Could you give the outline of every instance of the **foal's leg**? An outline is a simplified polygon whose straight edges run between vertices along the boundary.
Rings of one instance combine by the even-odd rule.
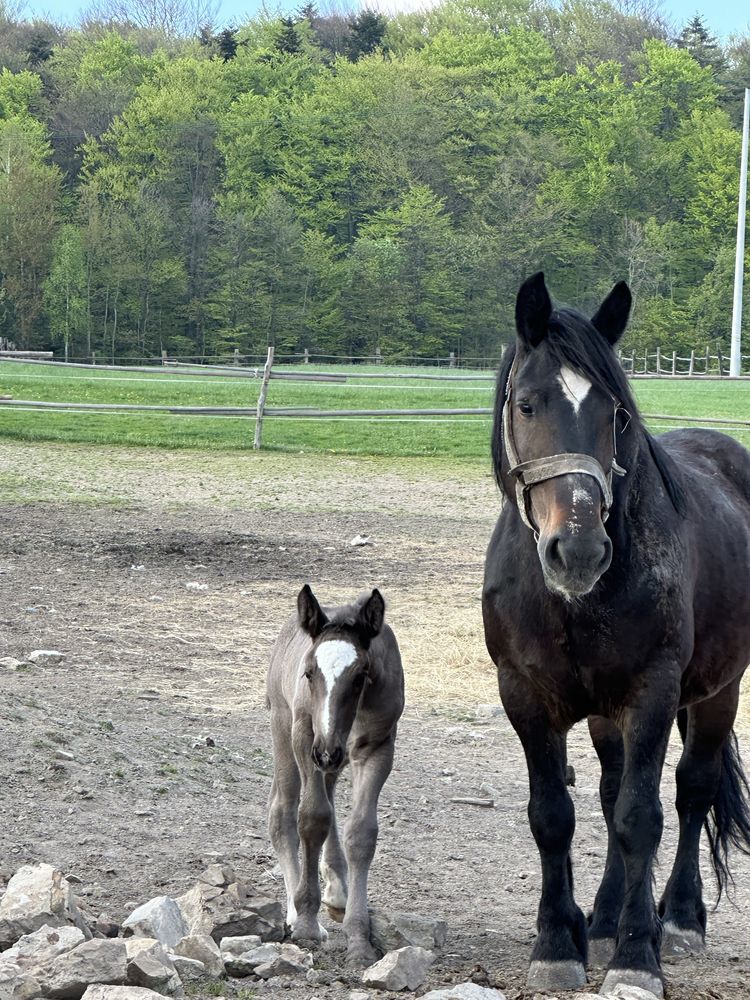
[[[529,990],[551,991],[576,989],[586,984],[585,966],[587,947],[586,919],[574,900],[570,850],[575,824],[574,806],[566,786],[566,736],[553,730],[548,717],[535,694],[520,678],[503,675],[501,679],[501,697],[508,716],[522,743],[527,761],[530,790],[528,812],[530,827],[540,854],[542,870],[542,889],[537,918],[538,936],[532,950],[528,981]]]
[[[679,841],[674,866],[659,907],[664,924],[665,938],[664,947],[676,953],[702,950],[705,944],[706,912],[702,897],[702,884],[699,865],[699,847],[701,830],[709,810],[715,800],[722,773],[722,749],[734,723],[739,697],[739,682],[734,682],[713,697],[679,713],[680,728],[685,746],[676,773],[677,790],[676,803],[680,825]]]
[[[624,742],[624,763],[622,780],[614,811],[614,829],[623,858],[625,871],[625,896],[617,931],[616,946],[601,992],[610,994],[620,982],[648,989],[659,997],[663,997],[663,982],[660,963],[661,925],[657,915],[652,890],[652,865],[663,829],[663,815],[659,794],[660,781],[667,745],[679,698],[679,672],[667,664],[660,668],[654,666],[642,683],[639,699],[623,710],[620,719]]]
[[[287,901],[286,922],[289,927],[293,927],[297,916],[294,901],[294,894],[299,881],[299,838],[297,828],[297,813],[300,791],[300,776],[292,749],[291,734],[291,711],[273,709],[271,715],[271,729],[273,745],[274,774],[269,802],[268,824],[270,839],[283,873]]]
[[[345,909],[347,896],[347,863],[341,846],[336,819],[335,804],[335,789],[339,773],[328,773],[325,777],[325,786],[332,812],[330,830],[325,843],[323,859],[321,863],[321,874],[325,882],[322,899],[328,910],[329,915],[333,920],[342,921]]]
[[[593,911],[589,921],[589,964],[594,967],[606,967],[614,954],[616,933],[624,896],[624,866],[614,827],[614,811],[622,776],[624,751],[621,733],[611,721],[600,716],[591,716],[588,721],[590,734],[601,765],[600,792],[600,801],[608,832],[607,854],[604,873],[595,901]]]
[[[345,829],[345,843],[349,875],[349,889],[344,920],[344,929],[348,940],[347,964],[354,967],[367,965],[376,960],[377,954],[370,942],[370,920],[367,902],[367,886],[369,870],[375,852],[378,833],[377,806],[381,790],[392,768],[395,739],[395,731],[387,741],[373,748],[367,747],[366,754],[352,759],[353,796],[351,814]]]
[[[329,831],[332,811],[325,786],[324,775],[314,766],[311,753],[312,741],[312,727],[309,718],[303,718],[295,721],[292,731],[294,754],[302,779],[301,795],[297,823],[302,849],[302,863],[300,876],[294,899],[297,917],[292,936],[293,941],[305,941],[320,942],[327,938],[327,933],[318,920],[321,899],[319,873],[321,850]]]

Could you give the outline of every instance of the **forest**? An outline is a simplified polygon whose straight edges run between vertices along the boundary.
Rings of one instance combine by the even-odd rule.
[[[750,34],[719,44],[699,14],[682,26],[670,25],[648,0],[449,0],[420,12],[386,16],[367,9],[317,9],[311,2],[290,16],[263,15],[219,29],[205,12],[183,1],[119,0],[91,8],[73,27],[25,17],[6,0],[0,0],[0,336],[18,349],[51,349],[65,358],[207,357],[262,354],[273,343],[277,353],[350,356],[492,358],[512,336],[513,301],[520,280],[542,268],[557,299],[592,307],[617,279],[629,281],[636,305],[626,347],[682,350],[729,342],[743,93],[750,82]]]

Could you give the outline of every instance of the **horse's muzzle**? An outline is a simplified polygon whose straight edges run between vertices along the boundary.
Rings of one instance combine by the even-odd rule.
[[[335,772],[341,769],[344,763],[345,754],[343,747],[337,747],[330,753],[327,751],[314,746],[312,750],[312,758],[315,765],[318,769],[324,772]]]
[[[540,536],[537,549],[548,588],[569,597],[582,596],[590,592],[611,563],[612,555],[612,543],[602,527],[602,530],[578,532],[563,531],[547,536]]]

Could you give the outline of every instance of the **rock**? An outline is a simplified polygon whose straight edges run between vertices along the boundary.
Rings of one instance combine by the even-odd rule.
[[[371,924],[371,940],[374,946],[384,953],[392,951],[408,946],[415,946],[429,950],[438,949],[444,946],[447,935],[447,923],[439,919],[406,912],[388,911],[374,907],[370,912]]]
[[[281,903],[266,897],[255,897],[250,895],[242,883],[232,883],[226,890],[200,883],[175,901],[179,906],[188,929],[185,934],[208,934],[217,942],[231,936],[259,935],[264,941],[282,941],[285,933],[284,910]]]
[[[148,989],[129,986],[117,986],[96,984],[88,987],[84,995],[85,1000],[162,1000],[160,995]]]
[[[112,919],[107,913],[101,913],[94,922],[93,926],[93,930],[96,936],[110,938],[114,938],[118,937],[120,928],[118,923]]]
[[[475,717],[479,719],[487,719],[504,716],[505,712],[501,704],[481,704],[476,706],[475,711]]]
[[[28,664],[24,661],[22,661],[10,656],[0,658],[0,670],[7,670],[13,672],[24,668]]]
[[[23,865],[9,881],[5,894],[0,901],[0,951],[14,944],[22,936],[32,933],[45,925],[56,927],[71,925],[78,927],[86,939],[90,938],[91,934],[79,910],[70,884],[59,869],[47,864]]]
[[[26,660],[33,664],[44,666],[50,666],[60,663],[65,658],[65,654],[57,650],[40,650],[33,651],[27,655]]]
[[[224,938],[221,943],[222,955],[227,973],[232,976],[242,977],[254,974],[265,979],[278,975],[296,975],[306,973],[313,965],[312,955],[293,944],[266,943],[247,948],[243,944],[248,937]]]
[[[225,967],[221,952],[215,941],[208,935],[201,934],[184,937],[175,947],[173,952],[178,956],[202,963],[208,976],[212,978],[219,978],[225,975]],[[250,947],[260,945],[260,939],[255,935],[252,940],[256,943]],[[224,938],[225,941],[233,939]]]
[[[87,940],[82,931],[77,927],[70,926],[58,927],[44,925],[33,933],[22,936],[13,947],[2,953],[0,961],[14,963],[23,971],[47,966],[59,955],[70,951]]]
[[[616,985],[611,996],[623,1000],[657,1000],[656,994],[646,989],[636,986],[623,983]]]
[[[224,866],[217,863],[209,866],[199,877],[200,882],[216,887],[225,888],[236,882],[235,872],[231,866]]]
[[[419,1000],[506,1000],[505,995],[499,990],[483,987],[470,982],[465,982],[448,988],[431,991],[423,995]],[[586,1000],[595,1000],[587,997]]]
[[[89,985],[96,984],[108,985],[113,984],[125,984],[127,976],[127,953],[125,943],[120,940],[97,939],[84,942],[72,951],[57,957],[45,972],[43,983],[43,992],[46,997],[76,1000],[82,996]]]
[[[41,994],[41,986],[35,978],[22,970],[12,962],[5,962],[0,959],[0,1000],[27,1000]]]
[[[388,953],[378,962],[363,971],[362,980],[364,984],[380,989],[395,991],[407,989],[413,992],[423,983],[428,970],[434,959],[433,953],[420,947],[408,946]]]
[[[357,534],[350,541],[350,546],[355,547],[360,547],[372,545],[373,543],[370,537]]]
[[[351,991],[348,1000],[371,1000],[371,996],[368,992],[362,991]]]
[[[208,979],[215,978],[208,975],[205,964],[200,961],[177,955],[169,955],[180,981],[183,986],[188,984],[202,982]]]
[[[160,896],[153,899],[135,909],[123,922],[122,927],[125,936],[132,935],[149,938],[154,938],[168,949],[174,948],[181,939],[190,933],[178,903],[169,896]]]
[[[125,941],[127,957],[127,984],[144,987],[165,994],[172,994],[180,990],[182,984],[173,963],[158,940],[150,938],[131,937]]]

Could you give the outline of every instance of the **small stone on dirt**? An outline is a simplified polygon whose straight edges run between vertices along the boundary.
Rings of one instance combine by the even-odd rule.
[[[388,953],[378,962],[366,969],[362,974],[362,981],[367,985],[380,989],[396,991],[405,990],[415,991],[424,981],[428,970],[434,959],[433,953],[420,947],[407,946]]]
[[[0,670],[6,670],[14,672],[28,665],[25,661],[19,660],[12,656],[0,657]]]
[[[185,584],[186,589],[197,592],[202,592],[208,590],[208,584],[200,582],[194,581],[190,581]]]
[[[374,544],[373,543],[370,537],[357,534],[350,540],[350,545],[354,547],[359,547],[366,546]]]
[[[488,719],[502,716],[505,714],[502,705],[498,704],[481,704],[476,706],[475,711],[475,717],[479,719]]]
[[[161,1000],[160,994],[145,988],[129,986],[118,986],[97,984],[88,987],[84,995],[85,1000]]]
[[[407,912],[387,911],[376,907],[370,910],[371,926],[371,940],[374,946],[384,953],[408,946],[417,946],[428,950],[439,949],[444,946],[447,935],[447,923],[440,919]]]
[[[31,663],[42,666],[48,666],[60,663],[66,657],[63,652],[56,650],[34,650],[27,655],[26,660]]]
[[[656,996],[653,992],[637,986],[621,983],[616,986],[611,996],[617,998],[617,1000],[657,1000]]]
[[[141,937],[154,938],[167,948],[172,948],[190,932],[177,901],[167,896],[161,896],[153,899],[135,909],[125,920],[122,925],[125,936],[133,935]]]
[[[237,881],[233,868],[227,865],[221,865],[217,863],[209,866],[199,877],[199,881],[215,887],[226,888]]]

